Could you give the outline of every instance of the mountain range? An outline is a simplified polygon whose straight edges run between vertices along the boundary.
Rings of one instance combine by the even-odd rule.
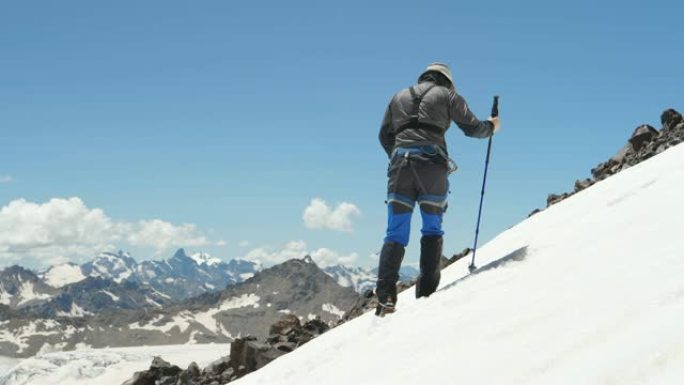
[[[139,263],[127,253],[120,251],[116,253],[101,253],[92,260],[82,264],[66,263],[52,266],[38,274],[20,266],[12,266],[0,271],[0,305],[42,316],[77,316],[108,309],[128,309],[158,307],[198,296],[205,293],[217,292],[248,279],[263,267],[258,263],[237,259],[226,262],[204,253],[187,254],[184,249],[178,249],[171,258],[164,260],[146,260]],[[334,279],[340,286],[352,288],[360,294],[374,288],[377,277],[377,269],[370,270],[359,267],[336,265],[326,267],[322,270]],[[403,266],[400,275],[400,280],[407,283],[418,275],[418,271],[410,266]]]
[[[202,253],[188,255],[182,248],[169,259],[138,262],[126,252],[103,253],[80,265],[69,263],[52,266],[41,272],[35,272],[20,266],[11,266],[0,271],[0,355],[26,357],[41,352],[68,350],[85,347],[125,346],[219,342],[230,342],[237,336],[246,335],[264,337],[270,325],[285,314],[291,313],[304,320],[318,318],[330,324],[337,323],[359,298],[358,294],[373,288],[377,277],[374,271],[358,267],[336,265],[320,269],[310,257],[295,259],[264,269],[259,263],[243,260],[223,261]],[[402,271],[402,279],[407,282],[417,275],[416,270],[406,266]]]
[[[152,287],[129,280],[117,281],[100,277],[91,277],[63,286],[51,300],[15,308],[0,304],[0,355],[19,357],[26,357],[41,353],[90,347],[103,347],[222,342],[229,342],[240,335],[252,335],[262,338],[267,335],[269,326],[285,314],[292,314],[303,320],[316,318],[330,324],[338,322],[360,297],[351,287],[343,287],[321,269],[308,256],[302,259],[293,259],[258,272],[247,280],[231,285],[220,291],[206,292],[198,296],[175,302],[169,301]],[[25,273],[24,269],[14,267],[7,270]],[[150,306],[135,306],[142,302],[155,302]],[[37,287],[42,287],[39,281],[30,281]]]
[[[53,266],[43,272],[37,273],[19,266],[12,266],[0,271],[0,304],[25,313],[43,317],[77,317],[105,310],[151,308],[164,306],[209,292],[219,291],[253,276],[261,268],[257,263],[241,260],[233,260],[228,263],[201,253],[188,256],[183,249],[179,249],[170,259],[138,262],[127,253],[101,253],[92,260],[80,265],[69,263]]]

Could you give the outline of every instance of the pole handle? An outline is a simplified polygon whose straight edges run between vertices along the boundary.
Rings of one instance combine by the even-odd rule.
[[[499,113],[498,109],[499,97],[500,96],[494,96],[493,107],[492,105],[491,116],[494,117],[498,117]]]

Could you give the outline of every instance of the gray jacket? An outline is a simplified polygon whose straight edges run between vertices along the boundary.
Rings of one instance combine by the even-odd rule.
[[[481,121],[472,113],[463,97],[450,88],[436,85],[432,82],[426,81],[415,85],[413,96],[410,88],[403,89],[394,95],[389,104],[385,113],[381,127],[379,136],[382,146],[390,157],[395,147],[406,147],[428,145],[432,144],[438,146],[446,153],[448,152],[444,135],[453,120],[468,137],[485,138],[491,136],[493,131],[493,124],[488,121]],[[422,98],[418,104],[416,102],[422,94]]]

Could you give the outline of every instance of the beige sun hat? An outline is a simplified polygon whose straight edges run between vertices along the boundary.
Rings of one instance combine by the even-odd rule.
[[[446,64],[436,62],[429,65],[423,72],[423,75],[424,73],[432,71],[440,73],[446,77],[452,84],[453,85],[454,84],[452,74],[450,69],[448,65]]]

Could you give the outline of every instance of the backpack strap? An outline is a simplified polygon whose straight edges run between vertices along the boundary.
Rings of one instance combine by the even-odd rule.
[[[410,116],[409,121],[405,124],[397,128],[396,133],[397,134],[407,129],[423,129],[435,132],[440,133],[444,130],[442,128],[434,125],[428,124],[424,124],[419,122],[419,111],[420,105],[423,99],[427,94],[430,90],[436,86],[435,84],[431,84],[423,93],[419,95],[416,91],[415,86],[410,87],[409,91],[413,100],[413,109]]]

